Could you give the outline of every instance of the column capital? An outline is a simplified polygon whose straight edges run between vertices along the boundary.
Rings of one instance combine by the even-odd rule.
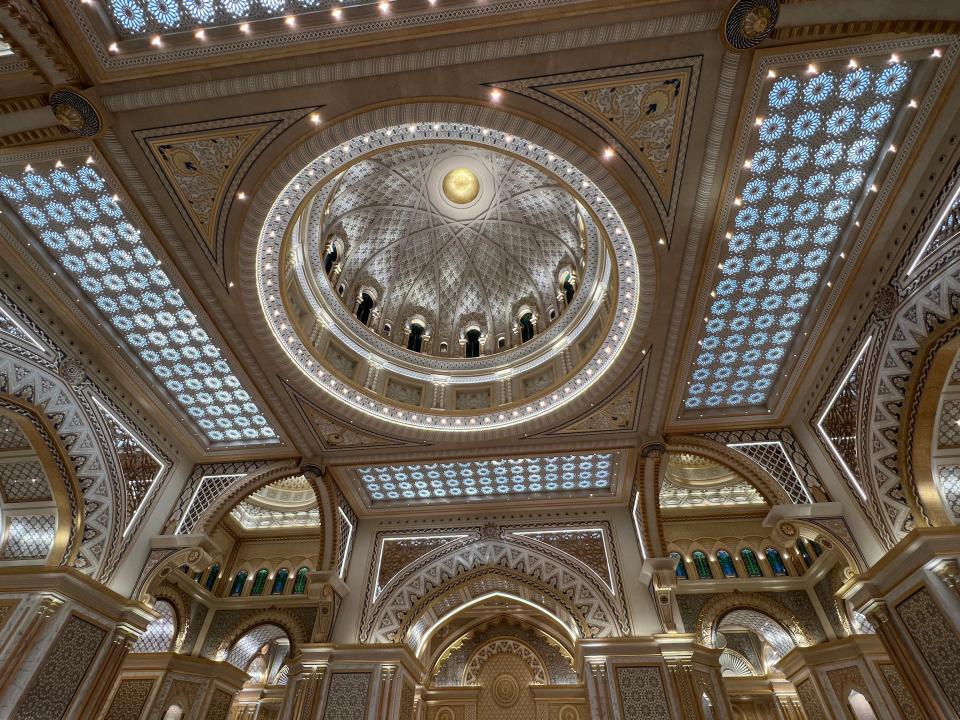
[[[960,594],[960,562],[955,558],[943,559],[934,569],[935,574],[955,593]]]

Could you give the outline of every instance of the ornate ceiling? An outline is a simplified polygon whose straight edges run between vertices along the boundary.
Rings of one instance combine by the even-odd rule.
[[[466,145],[421,143],[370,155],[329,181],[336,187],[317,191],[327,202],[313,204],[308,234],[318,233],[324,257],[309,257],[315,283],[332,286],[350,314],[365,290],[374,300],[369,328],[405,347],[412,323],[419,323],[426,337],[421,352],[449,358],[464,357],[464,335],[472,328],[480,332],[481,354],[487,355],[520,346],[519,317],[528,311],[537,330],[544,331],[573,303],[576,287],[586,277],[596,279],[600,253],[586,253],[587,241],[601,242],[592,219],[560,182],[514,156]],[[563,290],[563,279],[570,278],[571,296],[567,302]],[[595,264],[585,273],[586,257]],[[311,252],[319,244],[309,237]],[[333,268],[325,269],[328,255]]]
[[[773,26],[758,34],[711,1],[607,4],[591,0],[350,3],[208,0],[70,0],[50,19],[32,2],[0,17],[13,60],[0,62],[2,113],[18,122],[0,144],[0,231],[9,250],[2,285],[75,355],[114,381],[112,392],[145,429],[195,462],[283,460],[327,466],[362,513],[497,502],[627,502],[644,446],[692,434],[729,452],[713,468],[747,505],[756,497],[733,476],[738,462],[761,468],[794,503],[828,495],[832,465],[887,534],[903,531],[910,514],[886,461],[847,439],[871,391],[857,383],[874,372],[878,354],[862,349],[888,331],[868,326],[878,293],[916,235],[926,239],[902,274],[905,288],[925,283],[949,245],[957,195],[941,198],[937,218],[918,228],[950,165],[957,38],[911,24],[883,25],[866,3],[836,32],[809,23],[807,2],[784,3]],[[151,464],[143,457],[124,503],[128,519],[154,502]],[[0,334],[21,349],[36,339],[14,311],[0,316]],[[674,487],[689,492],[695,471],[673,465]],[[478,357],[466,357],[470,330],[480,333]],[[420,349],[407,349],[413,325],[424,328]],[[529,310],[535,331],[527,339],[519,321]],[[366,292],[372,304],[362,323],[356,309]],[[938,19],[944,9],[928,1],[923,10]],[[822,23],[840,21],[839,9],[828,9]],[[875,448],[885,444],[879,418]]]

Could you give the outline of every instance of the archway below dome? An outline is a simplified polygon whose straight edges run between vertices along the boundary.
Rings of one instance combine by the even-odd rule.
[[[574,667],[572,644],[562,628],[554,620],[505,596],[498,596],[454,616],[435,633],[436,649],[427,657],[429,678],[423,694],[426,707],[425,718],[445,718],[445,709],[479,717],[495,717],[507,720],[526,720],[537,717],[588,718],[585,689]]]

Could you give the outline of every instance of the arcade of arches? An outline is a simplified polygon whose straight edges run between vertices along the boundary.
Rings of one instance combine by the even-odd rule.
[[[960,12],[943,0],[32,0],[0,1],[0,718],[31,720],[939,720],[960,717]]]

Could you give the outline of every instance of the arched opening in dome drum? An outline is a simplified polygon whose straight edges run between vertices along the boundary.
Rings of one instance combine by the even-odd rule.
[[[369,321],[371,312],[374,306],[374,302],[368,293],[362,293],[361,297],[356,309],[356,317],[362,324],[367,325]]]
[[[465,356],[468,358],[475,358],[480,356],[480,330],[472,329],[465,334]]]
[[[562,289],[567,305],[571,302],[574,296],[575,288],[572,282],[569,274],[564,277],[564,280],[562,285]]]
[[[338,259],[338,251],[335,244],[331,244],[330,248],[325,257],[324,262],[325,273],[329,276]]]
[[[419,353],[422,351],[422,345],[423,341],[424,329],[419,323],[412,323],[407,343],[407,349]]]
[[[527,312],[519,320],[521,342],[524,343],[533,338],[535,332],[532,313]]]

